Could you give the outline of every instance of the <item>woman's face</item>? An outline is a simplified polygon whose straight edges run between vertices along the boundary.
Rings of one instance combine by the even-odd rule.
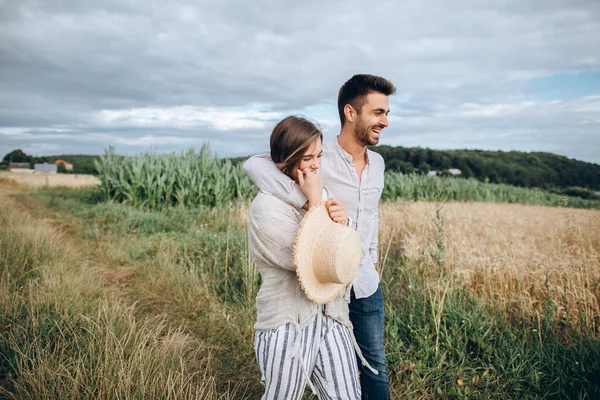
[[[306,151],[303,155],[301,161],[295,169],[294,175],[296,175],[298,169],[302,170],[309,168],[312,173],[319,169],[321,165],[322,155],[322,143],[321,139],[316,139],[313,143]]]

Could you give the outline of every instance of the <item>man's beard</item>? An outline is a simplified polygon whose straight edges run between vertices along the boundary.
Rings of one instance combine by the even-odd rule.
[[[356,125],[354,129],[354,135],[357,140],[364,146],[373,145],[377,145],[379,141],[379,138],[372,138],[371,133],[373,126],[366,125],[360,118]]]

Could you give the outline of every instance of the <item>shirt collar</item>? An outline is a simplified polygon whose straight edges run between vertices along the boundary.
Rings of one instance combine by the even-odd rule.
[[[338,152],[347,162],[352,163],[353,163],[353,159],[351,155],[345,150],[342,148],[338,141],[339,136],[336,136],[335,140],[332,142],[334,142],[334,146]],[[365,146],[365,151],[366,165],[370,164],[368,154],[368,150]]]

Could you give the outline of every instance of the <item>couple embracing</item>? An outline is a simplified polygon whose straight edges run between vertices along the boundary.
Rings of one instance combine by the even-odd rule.
[[[331,143],[323,143],[321,131],[310,121],[297,117],[286,117],[275,126],[270,139],[270,155],[252,156],[243,167],[260,191],[250,207],[248,228],[250,251],[262,278],[262,284],[256,299],[257,317],[254,345],[262,382],[265,386],[264,399],[301,399],[307,383],[320,399],[390,399],[383,340],[384,307],[377,269],[378,253],[378,205],[384,182],[384,162],[381,156],[367,149],[367,145],[377,145],[382,130],[388,126],[388,97],[397,91],[392,83],[381,77],[362,74],[354,76],[341,87],[338,97],[338,109],[341,122],[341,132]]]

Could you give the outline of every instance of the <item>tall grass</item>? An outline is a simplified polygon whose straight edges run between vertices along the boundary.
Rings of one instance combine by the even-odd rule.
[[[594,321],[598,314],[595,304],[598,238],[594,222],[595,211],[509,205],[409,203],[384,204],[380,209],[382,254],[387,254],[382,280],[386,304],[386,348],[392,379],[393,398],[596,398],[600,393],[600,346]],[[160,305],[170,310],[173,317],[197,321],[194,332],[221,350],[215,360],[223,374],[221,383],[232,377],[225,372],[234,370],[239,383],[249,386],[248,398],[258,397],[261,393],[252,350],[254,299],[259,282],[256,270],[248,257],[246,243],[246,209],[244,205],[231,205],[225,208],[172,208],[161,210],[142,210],[118,203],[102,203],[77,207],[65,190],[53,198],[48,192],[37,192],[36,198],[83,221],[83,236],[104,244],[102,251],[111,264],[133,266],[145,278],[137,292],[139,304],[153,310]],[[568,280],[564,290],[558,287],[554,270],[555,265]],[[549,272],[546,282],[535,257],[541,257]],[[588,278],[578,272],[581,259],[586,259]],[[588,233],[588,237],[569,231],[578,225]],[[475,275],[468,275],[470,268],[478,268]],[[569,213],[563,226],[561,213]],[[87,196],[78,196],[80,204]]]
[[[503,184],[494,184],[482,182],[475,179],[461,179],[450,177],[427,176],[415,174],[404,174],[387,171],[385,175],[385,185],[382,195],[382,199],[393,200],[400,198],[410,200],[453,201],[464,201],[531,204],[554,206],[570,206],[578,208],[593,208],[600,209],[600,201],[560,195],[539,189],[524,188]]]
[[[536,315],[523,313],[505,305],[486,302],[455,276],[452,265],[446,264],[445,221],[440,207],[436,207],[432,225],[434,232],[429,251],[416,258],[407,258],[401,251],[391,255],[387,278],[382,281],[386,302],[386,352],[392,375],[392,388],[396,398],[427,398],[562,399],[567,398],[594,399],[600,397],[600,344],[595,327],[581,320],[577,325],[555,313],[558,301],[549,293],[542,299],[541,312]]]
[[[208,349],[197,339],[192,337],[181,328],[169,326],[163,317],[137,318],[134,307],[126,305],[111,297],[104,291],[100,269],[89,266],[82,257],[80,249],[73,247],[63,234],[21,212],[14,201],[2,194],[2,206],[0,210],[0,398],[17,399],[92,399],[124,398],[207,399],[225,398],[217,395],[215,381],[207,372]]]
[[[18,200],[29,207],[50,210],[60,215],[62,223],[71,227],[83,243],[94,243],[93,258],[99,258],[108,265],[115,266],[114,271],[107,275],[108,280],[119,286],[118,292],[124,295],[147,315],[167,314],[172,324],[185,323],[186,327],[211,348],[211,373],[217,374],[216,387],[220,393],[234,393],[240,398],[256,398],[251,394],[260,392],[252,346],[254,315],[254,301],[259,285],[259,274],[249,254],[246,229],[247,205],[236,204],[223,208],[198,207],[190,208],[171,207],[160,210],[141,209],[125,204],[111,202],[97,203],[93,191],[89,189],[84,191],[60,188],[35,192],[33,196],[21,195]]]
[[[153,209],[168,206],[177,206],[204,205],[211,206],[222,205],[231,200],[247,198],[255,193],[255,188],[243,171],[240,165],[234,165],[228,160],[221,160],[211,153],[209,146],[205,144],[198,152],[192,148],[185,153],[158,154],[157,152],[150,152],[129,157],[118,156],[111,146],[99,160],[95,162],[101,184],[101,189],[107,199],[130,203],[135,206],[145,207]]]

